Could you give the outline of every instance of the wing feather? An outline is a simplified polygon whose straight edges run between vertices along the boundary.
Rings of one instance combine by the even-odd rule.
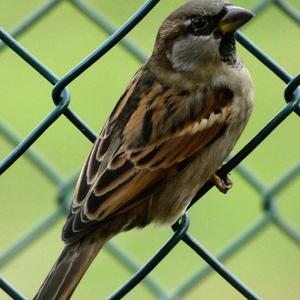
[[[223,132],[230,114],[230,104],[232,95],[222,89],[218,94],[206,93],[201,93],[201,97],[190,95],[185,91],[179,91],[174,88],[166,88],[144,71],[140,71],[136,75],[114,110],[97,139],[82,171],[77,185],[71,211],[63,231],[63,240],[72,241],[90,231],[97,223],[117,214],[126,211],[128,207],[133,207],[156,189],[163,184],[167,173],[173,173],[177,165],[195,156],[216,139]],[[191,101],[191,103],[182,103],[182,101]]]

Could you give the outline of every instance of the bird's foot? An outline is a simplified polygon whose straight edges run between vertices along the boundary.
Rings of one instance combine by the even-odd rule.
[[[220,178],[217,174],[213,174],[213,176],[211,178],[212,183],[217,187],[219,191],[225,194],[226,194],[228,190],[232,187],[233,183],[227,174],[224,178]]]

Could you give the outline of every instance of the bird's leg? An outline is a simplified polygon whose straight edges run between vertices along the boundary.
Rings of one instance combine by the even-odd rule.
[[[228,190],[232,187],[233,184],[231,180],[227,174],[226,175],[224,178],[220,178],[216,173],[214,173],[211,178],[212,183],[217,187],[219,191],[225,194],[226,194]]]

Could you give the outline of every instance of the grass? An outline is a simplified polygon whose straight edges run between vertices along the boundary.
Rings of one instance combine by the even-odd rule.
[[[272,225],[265,230],[226,263],[227,267],[265,299],[300,299],[299,283],[300,271],[299,248]],[[105,40],[106,35],[65,1],[18,40],[32,53],[59,76],[63,75]],[[56,207],[57,189],[23,156],[0,179],[0,222],[1,230],[0,249],[5,250],[14,240],[40,221]],[[262,215],[260,198],[237,173],[233,171],[234,188],[226,197],[215,191],[209,192],[191,211],[191,233],[215,254]],[[0,95],[1,119],[23,138],[54,108],[51,100],[51,86],[10,50],[6,49],[0,55]],[[120,47],[116,47],[74,82],[70,86],[72,97],[71,107],[95,130],[99,131],[120,95],[140,64]],[[255,19],[244,31],[254,42],[293,75],[299,73],[299,28],[275,7],[270,7]],[[279,127],[244,163],[269,187],[299,160],[300,139],[299,134],[299,117],[294,114]],[[61,250],[60,232],[64,218],[1,270],[1,274],[30,299],[49,270]],[[92,145],[62,116],[32,147],[37,151],[67,179],[78,171]],[[243,48],[239,47],[240,54],[252,74],[256,97],[255,109],[250,123],[233,152],[238,150],[264,126],[284,105],[284,84]],[[77,289],[73,299],[104,299],[123,283],[131,275],[108,251],[104,250],[97,258]],[[189,276],[206,264],[185,246],[180,244],[151,274],[167,291],[173,291]],[[118,236],[114,240],[140,264],[146,261],[170,235],[171,231],[167,228],[158,229],[150,227],[142,231],[134,231]],[[162,1],[137,28],[128,35],[141,49],[150,54],[158,27],[164,18],[184,1],[176,0],[170,2]],[[218,275],[212,274],[188,294],[184,299],[241,299],[242,297]],[[18,1],[0,0],[0,26],[9,30],[43,2],[38,0]],[[279,207],[283,216],[299,230],[300,226],[299,177],[278,195]],[[122,24],[143,1],[103,1],[89,0],[90,4],[107,16],[117,25]],[[155,299],[143,285],[139,285],[125,299]],[[0,158],[6,155],[13,149],[0,134]],[[256,1],[239,1],[234,4],[250,8]],[[0,299],[8,298],[0,291]],[[300,8],[298,0],[292,2]]]

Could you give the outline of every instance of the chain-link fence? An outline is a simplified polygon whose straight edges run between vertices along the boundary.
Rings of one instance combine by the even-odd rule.
[[[70,93],[67,87],[79,77],[117,44],[122,47],[142,64],[146,59],[146,55],[133,43],[125,37],[160,1],[156,0],[149,0],[129,19],[117,30],[110,21],[83,0],[51,0],[46,2],[13,30],[9,33],[0,28],[0,51],[8,47],[26,62],[53,86],[52,96],[55,106],[35,128],[26,137],[22,139],[7,125],[0,120],[0,133],[14,148],[0,163],[0,174],[5,173],[23,154],[37,168],[58,191],[57,208],[40,223],[32,228],[23,236],[19,238],[0,254],[0,268],[12,262],[19,254],[59,221],[67,211],[73,188],[77,178],[77,174],[68,179],[64,178],[60,173],[31,147],[56,121],[64,115],[89,141],[94,142],[97,137],[93,131],[70,107]],[[258,235],[271,223],[286,235],[299,247],[300,241],[300,233],[285,220],[276,205],[276,196],[300,174],[300,162],[295,162],[294,166],[286,172],[270,187],[261,182],[248,168],[240,163],[250,154],[282,123],[295,113],[300,116],[300,73],[295,78],[274,61],[242,33],[238,31],[236,40],[250,52],[267,68],[282,80],[287,86],[280,97],[286,101],[282,103],[282,109],[235,155],[223,166],[219,173],[223,176],[235,168],[239,174],[260,196],[262,203],[262,215],[232,243],[224,248],[218,255],[213,255],[198,241],[189,234],[189,218],[186,213],[178,223],[172,227],[174,233],[147,263],[143,266],[138,265],[128,254],[112,241],[107,244],[106,248],[115,258],[119,263],[123,265],[134,274],[125,284],[107,299],[121,299],[142,281],[156,299],[181,299],[213,271],[217,272],[221,276],[235,289],[242,295],[248,299],[262,299],[256,293],[237,277],[232,274],[222,263],[237,252],[248,242]],[[68,3],[88,18],[110,36],[106,41],[80,63],[60,78],[44,65],[15,39],[37,24],[52,10],[59,7],[62,2]],[[156,279],[147,275],[182,241],[188,247],[206,261],[208,265],[186,280],[170,295]],[[283,0],[264,0],[259,2],[252,9],[257,15],[270,6],[276,6],[294,22],[300,25],[300,15],[297,9]],[[5,279],[0,277],[0,286],[5,293],[14,299],[26,299],[19,291],[11,286]],[[207,183],[199,192],[192,203],[193,204],[211,189],[212,184]],[[1,92],[1,102],[4,96]],[[93,295],[97,295],[96,289]],[[2,233],[6,230],[2,228]]]

